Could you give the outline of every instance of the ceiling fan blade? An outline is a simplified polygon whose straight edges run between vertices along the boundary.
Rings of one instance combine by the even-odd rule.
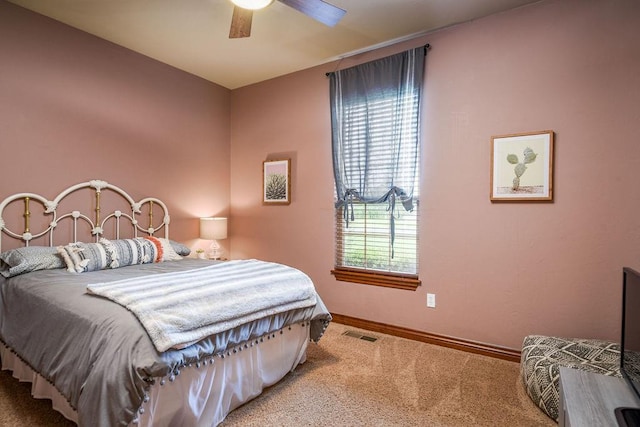
[[[328,26],[332,27],[336,25],[344,15],[346,11],[322,0],[278,0],[282,3]]]
[[[253,11],[249,9],[246,9],[236,6],[234,7],[229,36],[229,38],[240,38],[249,37],[251,33],[251,29],[252,21]]]

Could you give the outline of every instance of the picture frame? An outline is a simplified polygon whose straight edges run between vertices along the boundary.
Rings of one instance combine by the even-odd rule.
[[[279,160],[267,160],[263,162],[263,205],[287,205],[291,203],[291,175],[290,173],[291,159],[283,159]]]
[[[491,187],[490,198],[492,202],[509,201],[553,201],[553,170],[554,132],[550,130],[541,131],[497,136],[493,136],[491,140]]]

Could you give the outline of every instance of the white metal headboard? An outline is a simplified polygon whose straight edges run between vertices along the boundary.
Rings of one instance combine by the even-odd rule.
[[[54,232],[61,220],[68,219],[72,221],[73,241],[77,241],[78,225],[79,220],[84,221],[90,226],[91,232],[96,241],[103,237],[105,225],[109,220],[115,221],[115,239],[120,238],[120,221],[124,219],[132,225],[134,238],[141,232],[147,235],[153,235],[158,231],[163,230],[164,237],[168,238],[170,218],[166,205],[158,199],[149,197],[136,201],[126,192],[120,188],[101,180],[93,180],[71,186],[60,193],[52,200],[40,195],[32,193],[18,193],[5,198],[0,204],[0,249],[1,251],[3,234],[20,241],[26,246],[34,239],[49,235],[49,247],[54,245]],[[59,203],[68,195],[78,190],[92,187],[95,191],[95,197],[94,220],[80,210],[74,210],[62,214],[58,212]],[[115,210],[101,219],[101,192],[105,189],[111,190],[126,200],[131,208],[131,214]],[[10,230],[5,220],[4,213],[6,207],[20,200],[24,200],[24,230],[20,233]],[[45,215],[51,215],[51,220],[42,232],[31,232],[31,209],[30,204],[33,200],[43,205]],[[144,228],[139,224],[138,219],[142,212],[142,207],[148,203],[148,227]],[[153,218],[154,205],[160,207],[162,211],[162,222],[154,227]]]

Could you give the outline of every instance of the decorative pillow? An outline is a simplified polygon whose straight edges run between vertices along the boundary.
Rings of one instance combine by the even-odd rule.
[[[57,246],[58,252],[64,260],[69,272],[86,272],[99,270],[107,268],[111,264],[112,260],[111,254],[107,251],[104,244],[100,243],[86,243],[78,242],[63,246]]]
[[[162,246],[162,244],[159,239],[152,236],[145,236],[144,238],[148,240],[155,246],[156,250],[156,256],[154,260],[154,262],[162,262],[163,260],[164,250]]]
[[[98,243],[82,243],[80,242],[58,247],[58,252],[63,258],[69,272],[86,272],[104,269],[113,269],[130,265],[149,263],[154,262],[158,256],[158,252],[155,245],[151,242],[143,238],[111,240],[101,238]]]
[[[173,249],[178,255],[183,256],[187,256],[189,255],[191,251],[188,247],[181,243],[172,240],[164,239],[161,238],[160,240],[168,240]]]
[[[106,250],[111,256],[111,261],[108,267],[113,269],[130,265],[150,263],[154,262],[158,257],[158,252],[155,245],[150,241],[144,238],[124,239],[110,241],[102,237],[99,242],[104,245]]]
[[[165,238],[157,238],[161,243],[164,253],[163,257],[163,261],[179,260],[182,259],[182,255],[187,255],[191,252],[189,248],[179,243],[171,241]],[[178,249],[175,248],[177,244]]]
[[[0,274],[7,278],[33,271],[48,269],[59,269],[65,267],[65,263],[58,253],[56,247],[34,246],[23,247],[6,251],[0,254]]]
[[[145,236],[144,238],[148,240],[156,246],[157,255],[155,261],[156,262],[170,261],[182,259],[182,256],[178,255],[175,251],[173,247],[168,239],[158,238],[151,236]]]

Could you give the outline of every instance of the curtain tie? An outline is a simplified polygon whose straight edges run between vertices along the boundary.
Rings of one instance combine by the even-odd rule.
[[[391,258],[393,259],[395,255],[394,245],[395,243],[395,221],[396,199],[399,197],[406,211],[413,211],[413,198],[407,196],[404,190],[396,186],[392,186],[383,199],[386,199],[388,203],[388,207],[387,209],[390,213],[390,232],[391,254]]]
[[[336,208],[344,207],[343,212],[343,216],[345,223],[345,225],[348,229],[349,222],[355,220],[354,207],[354,200],[360,200],[359,193],[354,189],[347,189],[344,194],[343,199],[339,200],[336,204]]]

